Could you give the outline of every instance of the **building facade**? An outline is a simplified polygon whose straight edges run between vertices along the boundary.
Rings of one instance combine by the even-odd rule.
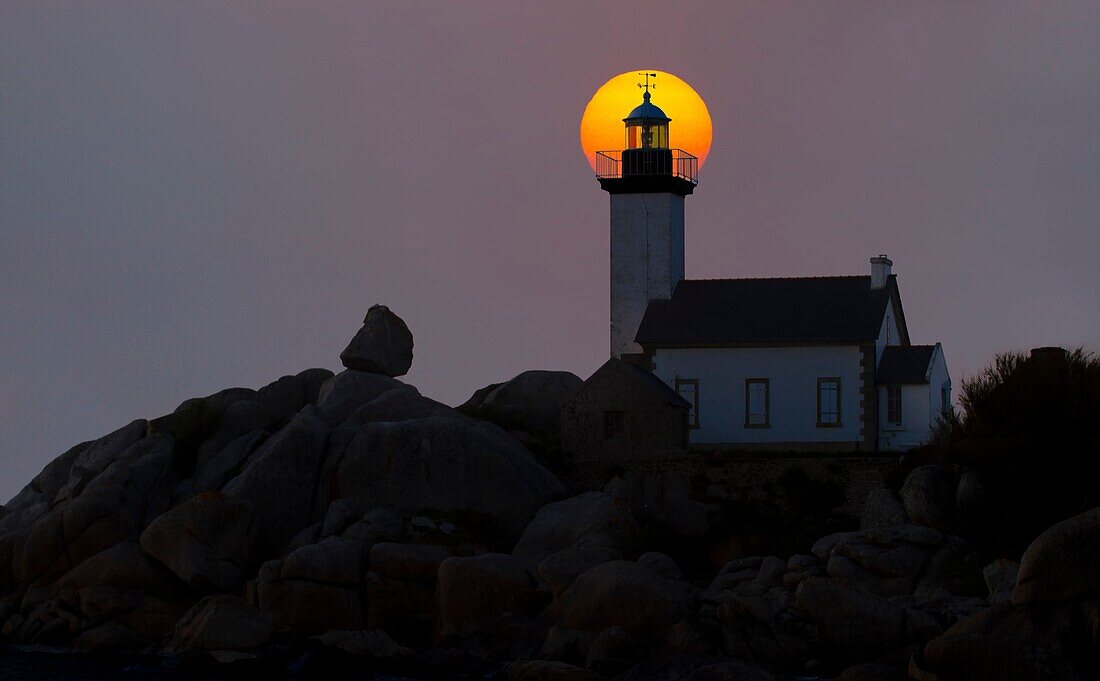
[[[951,402],[951,382],[941,345],[912,345],[891,260],[883,254],[871,259],[870,273],[860,276],[700,280],[686,279],[684,262],[684,201],[697,185],[695,157],[669,147],[671,119],[652,103],[648,87],[641,104],[625,118],[627,146],[623,151],[597,153],[597,178],[611,200],[611,357],[646,369],[688,404],[688,442],[695,449],[754,449],[849,452],[905,449],[926,442]]]

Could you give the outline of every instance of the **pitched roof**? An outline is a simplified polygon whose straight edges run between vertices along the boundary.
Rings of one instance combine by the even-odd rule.
[[[670,300],[650,301],[637,333],[635,341],[643,345],[700,345],[715,344],[813,342],[864,342],[876,339],[891,295],[896,291],[896,277],[892,275],[885,288],[871,289],[871,276],[854,276],[795,278],[684,280],[678,284]],[[904,328],[900,314],[898,322]]]
[[[571,400],[581,399],[581,394],[594,384],[612,381],[623,390],[638,391],[645,391],[654,397],[672,406],[689,410],[693,406],[667,384],[649,371],[635,364],[617,358],[611,357],[584,381],[584,385]]]
[[[928,371],[935,349],[935,345],[910,345],[908,346],[889,346],[885,348],[876,373],[876,383],[881,384],[921,384],[928,383]]]
[[[636,365],[624,362],[624,365],[631,371],[638,375],[645,385],[649,386],[654,392],[663,398],[670,404],[687,409],[691,409],[692,405],[667,384],[652,373]]]

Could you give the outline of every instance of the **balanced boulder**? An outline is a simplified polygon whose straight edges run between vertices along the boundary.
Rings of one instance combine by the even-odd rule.
[[[353,370],[382,374],[392,377],[401,376],[407,373],[411,365],[413,357],[413,337],[403,320],[383,305],[374,305],[368,310],[362,327],[340,356],[344,366]]]

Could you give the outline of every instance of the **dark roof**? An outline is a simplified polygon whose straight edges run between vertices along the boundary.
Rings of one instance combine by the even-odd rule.
[[[887,346],[884,350],[876,374],[876,383],[881,384],[919,384],[928,383],[928,369],[935,349],[935,345],[910,345],[908,346]]]
[[[684,280],[678,284],[670,300],[650,301],[636,336],[636,342],[645,345],[701,345],[716,344],[812,342],[865,342],[877,339],[891,294],[896,291],[896,277],[892,275],[886,287],[873,291],[870,276],[699,280]]]
[[[641,380],[659,395],[668,401],[672,405],[681,407],[689,410],[692,406],[671,387],[651,372],[644,369],[636,365],[624,362],[623,364],[636,374]]]

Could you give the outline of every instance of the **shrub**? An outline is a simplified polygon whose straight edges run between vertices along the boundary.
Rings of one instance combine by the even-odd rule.
[[[1100,358],[1081,349],[1067,351],[1060,348],[1038,348],[1027,357],[1018,353],[1004,353],[996,356],[992,364],[974,377],[963,381],[960,402],[963,413],[957,428],[962,436],[969,437],[1025,439],[1040,442],[1058,441],[1087,443],[1095,440],[1097,435],[1097,416],[1100,412]]]

